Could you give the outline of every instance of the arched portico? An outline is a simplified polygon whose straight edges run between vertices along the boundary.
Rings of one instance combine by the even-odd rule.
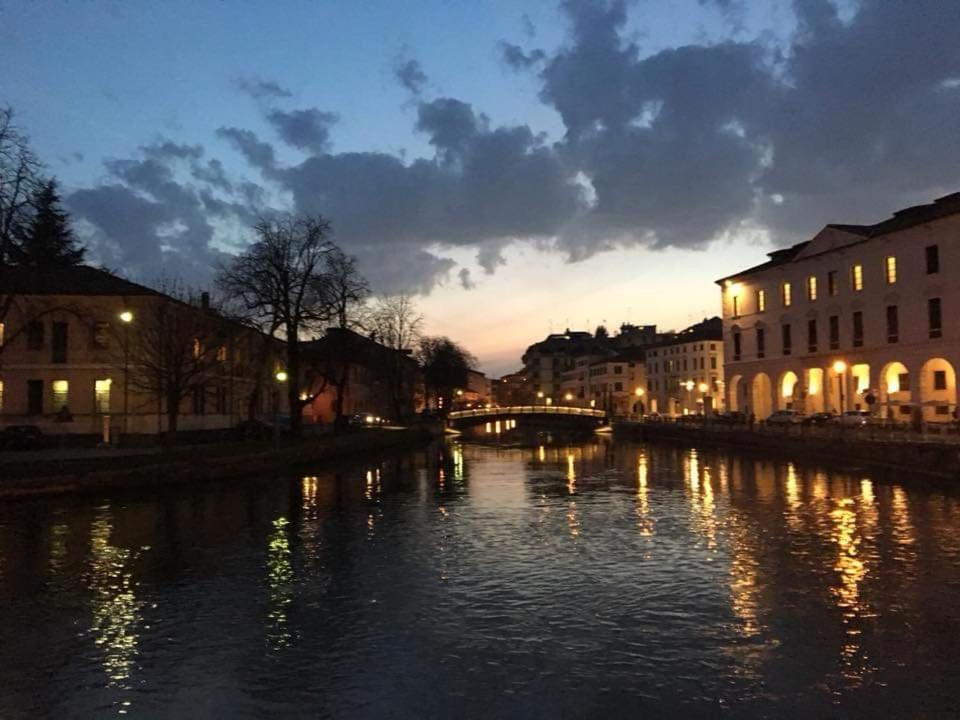
[[[909,370],[902,362],[894,361],[883,366],[879,378],[880,402],[881,412],[884,417],[901,422],[906,422],[910,420],[912,397],[910,385],[911,381]]]
[[[777,399],[778,409],[796,409],[796,402],[800,389],[799,384],[799,379],[796,373],[792,371],[786,371],[781,376],[778,385]]]
[[[736,375],[731,377],[727,386],[728,400],[728,409],[731,411],[740,411],[740,397],[742,381],[742,375]]]
[[[754,377],[751,386],[751,406],[750,410],[758,420],[764,420],[773,412],[772,385],[769,376],[765,373],[760,372]]]
[[[822,368],[810,368],[804,371],[805,377],[805,387],[804,412],[810,413],[825,412],[825,407],[824,372]]]
[[[953,414],[957,407],[956,373],[952,364],[944,358],[937,357],[927,360],[920,370],[919,385],[919,401],[922,407],[923,419],[928,422],[943,422],[952,420]]]

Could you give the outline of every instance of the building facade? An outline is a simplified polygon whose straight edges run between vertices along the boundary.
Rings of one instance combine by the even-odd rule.
[[[960,327],[949,319],[960,304],[960,196],[958,192],[929,204],[904,209],[876,225],[828,225],[811,240],[770,254],[767,262],[721,279],[726,386],[729,407],[763,419],[777,409],[792,409],[805,413],[861,409],[894,421],[951,421],[957,407],[956,368],[960,360]]]
[[[121,434],[154,434],[167,431],[169,398],[159,391],[160,380],[150,377],[167,371],[183,391],[178,399],[178,430],[191,431],[228,428],[252,415],[286,414],[284,394],[272,386],[277,354],[269,351],[261,334],[222,318],[207,307],[196,307],[90,266],[47,269],[4,268],[0,282],[0,426],[30,424],[54,435],[86,435],[109,442]],[[145,355],[148,347],[156,348],[156,357]]]
[[[669,337],[656,346],[646,350],[647,412],[670,416],[712,413],[724,410],[724,358],[723,325],[720,317],[705,320]]]

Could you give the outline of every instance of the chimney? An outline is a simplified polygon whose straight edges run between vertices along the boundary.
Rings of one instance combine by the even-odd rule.
[[[210,296],[209,292],[204,291],[201,295],[201,308],[204,310],[209,310],[210,304]]]

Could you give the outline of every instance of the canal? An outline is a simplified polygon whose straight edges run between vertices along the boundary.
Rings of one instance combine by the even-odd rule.
[[[499,444],[464,438],[446,445],[297,475],[121,494],[0,504],[0,717],[343,717],[349,718],[716,717],[942,717],[960,714],[960,494],[922,479],[832,472],[814,466],[692,448],[621,443],[593,435],[577,439],[543,436],[511,442],[506,433]]]

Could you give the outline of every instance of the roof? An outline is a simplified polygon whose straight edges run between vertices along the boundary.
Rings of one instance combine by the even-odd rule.
[[[124,279],[105,270],[84,265],[72,266],[38,268],[18,266],[7,266],[0,268],[0,289],[4,294],[29,295],[79,295],[102,296],[137,296],[160,295],[157,291]]]
[[[721,317],[715,316],[692,325],[669,338],[653,346],[648,346],[648,349],[666,347],[685,344],[692,342],[709,341],[723,341]]]
[[[858,236],[862,238],[861,242],[960,213],[960,191],[936,199],[931,203],[908,207],[894,212],[892,217],[872,225],[841,224],[837,223],[825,225],[825,229],[832,229]],[[776,250],[768,254],[769,261],[717,280],[716,284],[722,284],[728,280],[741,277],[792,261],[801,250],[808,245],[809,241],[784,249]]]
[[[372,359],[377,356],[382,357],[386,355],[399,355],[403,361],[411,365],[416,365],[416,361],[411,356],[410,351],[398,350],[384,345],[370,338],[348,329],[334,327],[326,329],[326,334],[319,339],[301,342],[302,354],[306,357],[313,356],[319,358],[327,357],[333,360],[343,357],[344,351],[354,360],[361,362],[365,359]]]

